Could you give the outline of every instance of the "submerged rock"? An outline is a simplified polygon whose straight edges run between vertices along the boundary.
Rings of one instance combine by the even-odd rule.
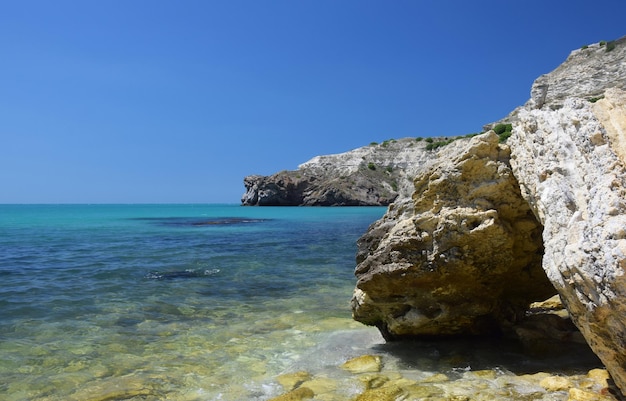
[[[370,355],[365,355],[358,357],[354,358],[347,361],[343,364],[341,366],[342,369],[355,373],[380,372],[382,365],[382,361],[380,356]]]
[[[277,376],[277,380],[280,385],[287,390],[292,390],[296,388],[306,381],[311,379],[310,373],[305,371],[299,371],[297,372],[284,374],[278,377]]]
[[[365,391],[356,397],[355,401],[394,401],[398,400],[402,396],[406,396],[406,391],[399,387],[395,386],[389,386],[385,387],[373,389],[369,389]]]
[[[315,393],[310,389],[306,387],[299,387],[279,396],[270,399],[270,401],[297,401],[311,399],[314,397]]]

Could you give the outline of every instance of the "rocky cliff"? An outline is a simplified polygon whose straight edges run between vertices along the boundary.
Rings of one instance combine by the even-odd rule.
[[[544,227],[544,245],[543,268],[561,296],[574,321],[594,351],[605,364],[620,387],[626,391],[626,224],[626,159],[623,152],[626,141],[626,92],[614,88],[605,91],[603,99],[594,104],[580,98],[567,98],[561,109],[524,109],[520,113],[515,135],[511,139],[512,158],[511,163],[521,185],[523,195]]]
[[[412,192],[412,180],[427,162],[436,158],[435,145],[444,145],[450,138],[428,138],[428,142],[419,138],[403,138],[366,146],[341,154],[318,156],[300,165],[297,170],[282,171],[269,176],[251,175],[244,178],[245,192],[241,199],[242,205],[277,206],[333,206],[388,205],[398,197],[410,196]],[[626,88],[626,37],[614,41],[597,43],[573,51],[562,65],[550,73],[540,76],[533,85],[530,98],[525,107],[559,109],[567,98],[573,96],[596,101],[607,87]],[[501,121],[484,126],[486,132],[499,123],[512,123],[518,120],[519,107]]]
[[[556,109],[561,107],[567,98],[574,97],[583,98],[592,101],[602,97],[606,88],[616,87],[626,90],[626,36],[616,40],[607,42],[603,41],[572,51],[566,60],[552,72],[539,76],[532,85],[531,96],[526,106],[532,108],[545,108]]]
[[[513,134],[506,145],[498,144],[493,133],[455,142],[454,147],[444,147],[416,170],[410,196],[399,196],[383,218],[374,224],[359,242],[356,273],[357,283],[352,304],[355,319],[378,327],[387,339],[417,336],[438,336],[491,333],[495,331],[518,333],[530,302],[557,292],[589,345],[604,363],[622,392],[626,390],[626,203],[626,39],[596,44],[572,52],[566,61],[554,71],[538,78],[532,86],[530,100],[507,118],[513,125]]]
[[[341,154],[318,156],[300,165],[297,170],[279,172],[270,176],[250,175],[243,180],[246,190],[241,200],[243,205],[278,206],[360,206],[369,205],[373,206],[388,205],[400,194],[407,196],[411,191],[411,182],[420,166],[434,157],[433,152],[428,149],[437,143],[441,143],[448,138],[427,139],[431,142],[419,138],[405,138],[375,143]]]

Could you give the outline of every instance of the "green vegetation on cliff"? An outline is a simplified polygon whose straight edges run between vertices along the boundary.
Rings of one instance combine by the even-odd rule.
[[[462,136],[459,136],[439,141],[436,141],[432,138],[425,138],[428,143],[425,148],[427,150],[434,150],[447,145],[459,139],[466,138],[470,138],[477,135],[484,134],[484,130],[483,132],[473,133]],[[512,134],[512,124],[497,124],[493,129],[495,133],[499,136],[500,143],[504,143]]]

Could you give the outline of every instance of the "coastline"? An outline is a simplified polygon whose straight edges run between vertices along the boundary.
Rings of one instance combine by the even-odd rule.
[[[356,353],[314,374],[305,368],[293,369],[276,377],[272,385],[284,391],[269,401],[277,401],[313,399],[320,400],[390,401],[399,399],[414,400],[508,400],[512,401],[533,400],[611,400],[607,387],[608,373],[598,363],[595,356],[589,351],[581,353],[574,349],[559,358],[530,358],[520,350],[515,342],[467,339],[461,340],[415,342],[411,344],[369,344],[369,353]],[[325,359],[324,346],[317,346],[313,354]],[[355,334],[348,332],[336,332],[335,337],[350,336]],[[335,345],[328,345],[326,353],[338,351]]]

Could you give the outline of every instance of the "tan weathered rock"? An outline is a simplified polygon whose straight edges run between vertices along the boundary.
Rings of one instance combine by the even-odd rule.
[[[364,323],[377,326],[388,340],[411,336],[435,336],[490,333],[493,329],[510,328],[527,341],[550,347],[546,339],[581,342],[581,334],[605,365],[619,388],[626,394],[626,245],[626,65],[626,37],[609,43],[591,45],[573,52],[562,66],[534,81],[529,102],[512,113],[506,120],[514,123],[514,133],[508,142],[511,148],[497,144],[493,133],[458,141],[423,162],[421,168],[413,170],[416,177],[411,198],[401,195],[359,241],[356,273],[358,281],[352,298],[353,318]],[[555,287],[567,311],[546,304],[534,305],[530,317],[520,326],[519,319],[529,303],[554,294]],[[580,331],[569,325],[568,314]],[[589,390],[590,379],[580,384]]]
[[[522,193],[543,225],[544,248],[543,268],[558,291],[573,320],[593,350],[606,366],[622,391],[626,391],[626,279],[624,272],[626,266],[626,170],[619,153],[625,145],[623,133],[626,129],[623,116],[626,103],[623,91],[613,90],[605,92],[605,100],[596,105],[581,99],[567,99],[561,109],[526,109],[519,112],[519,121],[514,127],[514,135],[508,140],[512,150],[511,166],[520,184]],[[609,135],[608,125],[614,133]]]
[[[606,91],[604,98],[599,100],[592,106],[593,112],[597,119],[602,122],[604,128],[609,139],[609,145],[620,159],[623,164],[626,164],[626,92],[615,88],[611,88]]]
[[[543,372],[538,372],[536,373],[530,374],[526,374],[518,376],[519,379],[525,380],[534,384],[540,385],[539,384],[540,382],[551,375],[549,373]]]
[[[561,304],[559,296],[543,302],[532,303],[526,317],[519,323],[513,329],[517,337],[524,345],[527,352],[534,355],[548,354],[554,352],[566,343],[573,343],[586,344],[585,339],[572,321],[566,309]]]
[[[316,377],[303,383],[302,386],[310,389],[317,395],[323,394],[330,393],[336,390],[339,384],[334,380],[327,377]]]
[[[298,387],[298,388],[276,397],[270,399],[269,401],[298,401],[310,399],[315,396],[314,391],[306,387]]]
[[[572,382],[568,379],[564,377],[560,376],[549,376],[539,381],[539,385],[548,391],[558,391],[567,390],[572,387]]]
[[[359,381],[364,384],[365,388],[368,389],[378,388],[381,387],[390,380],[388,376],[378,374],[370,375],[366,375],[359,376]]]
[[[305,371],[299,371],[297,372],[289,373],[278,376],[276,379],[281,386],[286,390],[292,390],[300,385],[304,382],[311,379],[310,373]]]
[[[594,383],[600,387],[604,388],[608,387],[609,374],[608,373],[605,369],[593,369],[588,372],[587,377],[589,379],[594,382]]]
[[[565,308],[558,294],[546,300],[531,303],[529,307],[529,312],[554,312],[559,311],[565,309]]]
[[[450,378],[445,374],[441,373],[437,373],[422,380],[421,379],[421,383],[431,383],[446,382],[450,380]]]
[[[569,389],[569,396],[568,401],[610,401],[614,400],[613,397],[606,396],[597,393],[576,388]]]
[[[408,395],[406,398],[416,400],[431,400],[435,397],[444,395],[444,390],[438,387],[431,385],[421,385],[415,384],[404,388]]]
[[[387,387],[384,387],[372,389],[368,389],[356,397],[355,401],[395,401],[401,396],[405,395],[406,393],[402,388],[395,386],[391,386]]]
[[[358,373],[379,372],[382,367],[382,360],[380,356],[374,355],[364,355],[349,360],[342,364],[341,368],[348,371],[352,373]]]
[[[466,140],[458,140],[415,179],[413,198],[391,205],[386,215],[374,225],[359,241],[356,274],[358,281],[352,301],[353,316],[358,321],[377,326],[387,339],[415,336],[464,335],[491,333],[516,321],[531,302],[547,298],[555,293],[541,268],[542,239],[541,227],[520,193],[518,184],[510,169],[508,147],[498,143],[498,136],[491,132]]]

